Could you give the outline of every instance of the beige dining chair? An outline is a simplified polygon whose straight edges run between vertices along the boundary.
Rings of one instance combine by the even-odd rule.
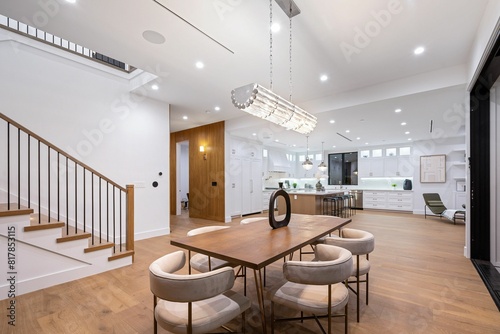
[[[193,268],[199,272],[204,273],[213,270],[228,266],[235,267],[235,265],[223,260],[198,253],[192,256],[189,250],[189,272],[191,275],[191,268]],[[207,226],[194,229],[187,232],[187,236],[192,236],[210,232],[228,228],[231,226],[215,226]]]
[[[368,305],[369,287],[369,273],[370,269],[369,254],[374,250],[375,242],[373,234],[362,230],[347,228],[343,228],[340,232],[340,237],[333,236],[325,238],[325,244],[333,245],[347,249],[351,252],[354,257],[353,266],[351,276],[356,279],[353,281],[348,281],[350,290],[356,294],[357,323],[360,319],[360,283],[365,283],[366,289],[366,305]],[[353,284],[357,285],[355,289],[352,286]],[[360,278],[365,275],[365,280]]]
[[[325,330],[317,318],[328,318],[328,333],[332,332],[332,316],[344,316],[345,333],[348,333],[348,305],[349,293],[344,281],[349,278],[352,272],[353,261],[351,253],[343,248],[319,243],[315,248],[315,261],[289,261],[283,264],[283,273],[287,281],[271,296],[271,332],[274,333],[275,322],[311,319],[315,319],[324,334]],[[301,312],[300,317],[286,318],[276,318],[275,313],[276,303]],[[303,312],[313,314],[310,316],[304,316]],[[344,313],[339,313],[343,309]]]
[[[186,260],[185,253],[181,251],[176,251],[160,258],[153,262],[149,268],[150,288],[153,294],[154,304],[154,333],[157,333],[158,324],[167,331],[173,333],[207,333],[221,327],[242,314],[242,330],[245,331],[245,312],[251,305],[250,299],[231,290],[234,283],[234,272],[232,268],[226,267],[205,273],[189,275],[177,274],[175,273],[184,267]]]

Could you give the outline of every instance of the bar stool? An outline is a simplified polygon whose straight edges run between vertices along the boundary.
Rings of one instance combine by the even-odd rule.
[[[336,214],[335,215],[339,217],[344,217],[344,201],[343,196],[336,196],[335,199],[336,208],[335,210]]]
[[[322,211],[323,215],[328,215],[332,216],[334,215],[335,205],[335,199],[332,197],[324,197],[323,200],[323,209]]]

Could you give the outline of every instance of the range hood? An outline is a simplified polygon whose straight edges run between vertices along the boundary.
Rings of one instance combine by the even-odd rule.
[[[271,151],[271,149],[268,153],[268,171],[283,172],[289,171],[290,167],[290,162],[287,158],[286,153],[277,151]]]

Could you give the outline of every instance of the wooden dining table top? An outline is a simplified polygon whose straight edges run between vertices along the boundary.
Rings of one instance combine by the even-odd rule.
[[[283,257],[348,224],[352,220],[333,216],[315,215],[292,214],[290,222],[287,226],[275,229],[269,225],[268,217],[263,217],[263,220],[247,224],[242,224],[219,230],[193,236],[172,239],[171,244],[178,247],[222,259],[237,265],[242,265],[248,268],[259,270],[264,267]]]

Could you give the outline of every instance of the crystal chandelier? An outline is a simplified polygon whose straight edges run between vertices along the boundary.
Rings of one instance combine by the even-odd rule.
[[[292,17],[301,12],[292,0],[290,0],[290,9],[288,13],[281,2],[278,2],[290,19],[290,78],[289,82],[290,86],[290,99],[287,100],[272,92],[272,32],[271,28],[272,24],[272,0],[270,0],[270,90],[256,83],[252,83],[232,90],[231,95],[231,99],[234,106],[246,112],[284,127],[288,130],[293,130],[302,134],[308,134],[314,130],[317,122],[317,118],[299,107],[292,103],[292,79]]]
[[[313,168],[313,164],[309,158],[308,138],[308,136],[307,135],[307,143],[306,150],[307,148],[306,154],[306,158],[304,162],[302,163],[302,167],[306,170],[311,170]]]

